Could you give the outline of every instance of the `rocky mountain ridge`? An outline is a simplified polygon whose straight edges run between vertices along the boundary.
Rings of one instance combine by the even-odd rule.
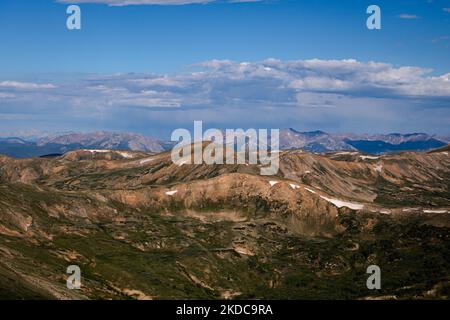
[[[344,134],[330,134],[322,131],[300,132],[294,129],[281,129],[280,134],[280,146],[281,150],[302,149],[309,152],[322,153],[340,151],[358,151],[373,154],[380,154],[404,151],[426,151],[445,146],[447,142],[444,137],[439,137],[422,133],[408,134],[368,135]],[[23,158],[44,156],[50,154],[63,154],[67,152],[82,149],[104,149],[152,152],[160,152],[170,149],[175,143],[133,133],[123,133],[99,131],[90,133],[70,133],[46,136],[35,140],[18,137],[8,137],[0,138],[0,154]]]
[[[408,153],[372,156],[353,151],[341,151],[322,155],[296,150],[281,151],[279,175],[271,177],[259,176],[259,165],[176,165],[171,160],[169,152],[155,153],[108,150],[77,150],[52,158],[15,159],[0,155],[0,298],[110,299],[172,299],[176,298],[203,299],[357,299],[378,298],[447,299],[450,286],[450,158],[448,148],[442,148],[429,153]],[[367,265],[377,264],[383,269],[383,289],[374,293],[365,287]],[[65,288],[65,269],[72,264],[80,266],[83,278],[82,289],[75,291]]]

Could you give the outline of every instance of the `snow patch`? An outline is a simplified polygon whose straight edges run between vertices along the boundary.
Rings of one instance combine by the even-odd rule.
[[[92,149],[94,150],[85,150],[88,151],[92,153],[107,153],[111,151],[109,150],[98,150]]]
[[[129,159],[134,157],[133,154],[126,152],[117,152],[123,157]]]
[[[444,210],[424,210],[424,213],[445,213],[448,211]]]
[[[269,181],[270,186],[272,187],[279,183],[279,181]]]
[[[418,210],[418,208],[406,208],[401,210],[403,211],[401,212],[409,212]]]
[[[379,159],[379,157],[373,156],[361,156],[359,157],[363,160],[375,160]]]
[[[179,190],[172,190],[174,191],[169,191],[164,194],[171,196],[175,195],[178,191]]]
[[[317,193],[313,190],[309,188],[305,187],[306,190],[314,194],[315,194]]]
[[[296,189],[300,188],[301,187],[295,184],[289,184],[291,188],[295,190]]]
[[[376,171],[381,173],[383,168],[383,165],[379,164],[381,165],[377,165],[375,168]]]
[[[360,210],[364,208],[364,205],[361,204],[348,202],[336,199],[328,198],[323,196],[319,196],[323,199],[333,204],[338,208],[347,207],[354,210]]]

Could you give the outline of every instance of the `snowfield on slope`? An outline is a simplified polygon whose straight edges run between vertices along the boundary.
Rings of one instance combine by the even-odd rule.
[[[110,152],[110,150],[106,150],[94,149],[88,149],[84,150],[92,153],[106,153]]]
[[[422,212],[427,213],[447,213],[447,210],[425,210]]]
[[[381,157],[373,156],[361,156],[359,157],[363,160],[376,160],[380,158]]]
[[[124,158],[130,159],[134,157],[134,155],[128,152],[117,152]]]
[[[364,205],[356,203],[349,202],[336,199],[328,198],[324,196],[319,196],[323,199],[333,204],[338,208],[347,207],[354,210],[360,210],[364,208]]]
[[[306,190],[314,194],[315,194],[317,193],[313,190],[309,188],[305,187]]]

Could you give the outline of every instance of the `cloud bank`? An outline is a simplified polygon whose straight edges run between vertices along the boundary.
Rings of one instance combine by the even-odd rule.
[[[122,74],[85,76],[70,82],[44,83],[19,82],[12,80],[0,82],[0,114],[18,110],[26,114],[32,113],[38,117],[45,114],[75,115],[81,119],[90,118],[106,119],[106,125],[125,121],[117,118],[125,115],[141,119],[147,117],[162,126],[178,121],[202,120],[225,124],[238,120],[246,119],[262,123],[278,123],[284,127],[289,121],[306,122],[312,126],[321,126],[325,122],[330,126],[342,126],[359,114],[359,126],[382,125],[379,119],[398,126],[409,117],[409,125],[414,126],[413,120],[432,127],[437,123],[450,126],[450,73],[432,76],[432,70],[411,66],[396,66],[387,63],[373,62],[366,63],[351,59],[345,60],[308,60],[286,61],[270,59],[259,62],[238,62],[226,60],[211,60],[192,66],[192,71],[170,75],[146,74]],[[130,127],[133,122],[130,117]]]
[[[42,84],[32,83],[13,81],[2,81],[4,82],[0,82],[0,89],[28,89],[51,89],[56,88],[56,86],[51,84]]]
[[[248,106],[303,106],[302,96],[307,94],[333,98],[337,96],[429,101],[446,100],[450,99],[450,73],[437,76],[429,76],[432,70],[410,66],[398,67],[385,63],[371,62],[365,63],[354,60],[319,60],[281,61],[274,58],[259,62],[237,62],[226,60],[217,60],[207,61],[194,66],[193,72],[171,75],[141,74],[124,74],[86,77],[79,79],[75,84],[44,84],[9,81],[0,82],[0,93],[19,93],[21,99],[35,100],[34,93],[42,94],[43,89],[59,89],[45,92],[49,99],[65,99],[68,104],[81,103],[108,106],[115,105],[149,107],[223,107],[240,104]],[[320,106],[319,100],[315,105]],[[20,90],[27,91],[20,94]]]

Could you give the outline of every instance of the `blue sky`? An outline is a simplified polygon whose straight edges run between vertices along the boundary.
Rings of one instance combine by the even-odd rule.
[[[273,0],[261,1],[212,1],[203,4],[151,5],[154,0],[147,0],[145,5],[126,5],[128,0],[99,0],[69,1],[80,5],[82,12],[82,31],[68,31],[66,25],[68,4],[49,0],[1,0],[0,8],[0,131],[37,130],[110,130],[133,131],[164,136],[174,128],[191,126],[193,120],[203,120],[212,126],[225,127],[294,127],[301,130],[320,129],[335,132],[403,132],[422,131],[450,135],[450,91],[448,77],[450,70],[450,1],[436,0],[400,0],[378,1],[351,0],[333,1],[328,0],[306,1]],[[382,12],[382,30],[371,31],[366,28],[366,8],[371,4],[380,5]]]

